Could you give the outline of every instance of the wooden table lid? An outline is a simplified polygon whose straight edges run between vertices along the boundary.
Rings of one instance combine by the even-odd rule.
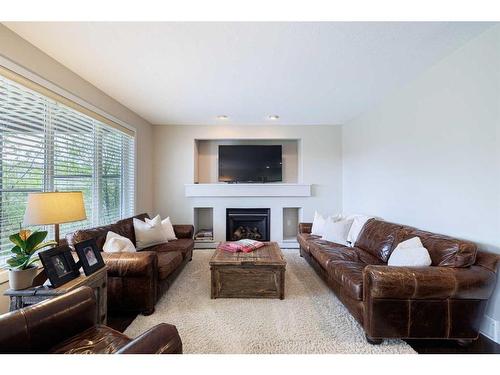
[[[210,265],[272,265],[285,266],[286,264],[281,250],[276,242],[266,242],[267,245],[248,253],[241,252],[233,253],[218,249],[217,248],[210,261]]]

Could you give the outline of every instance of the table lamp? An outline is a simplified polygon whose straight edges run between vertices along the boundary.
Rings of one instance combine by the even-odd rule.
[[[24,216],[23,225],[55,225],[55,240],[59,245],[59,224],[78,221],[86,220],[86,213],[83,198],[83,193],[78,191],[60,192],[52,192],[29,193],[26,210]]]

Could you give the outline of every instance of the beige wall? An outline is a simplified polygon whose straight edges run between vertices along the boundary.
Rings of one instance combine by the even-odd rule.
[[[86,81],[14,33],[0,23],[0,55],[16,64],[91,104],[131,126],[136,129],[136,146],[137,150],[136,167],[137,172],[136,179],[136,212],[153,212],[152,199],[152,125],[133,112]],[[0,295],[0,313],[7,311],[8,307],[8,300]],[[7,288],[8,284],[0,280],[0,294]]]
[[[344,165],[343,188],[343,206],[346,211],[373,214],[388,220],[472,240],[488,251],[500,253],[500,69],[500,25],[480,35],[435,65],[412,83],[389,98],[376,109],[343,126],[343,161]],[[500,341],[500,277],[486,316],[497,322],[497,336]],[[494,337],[493,329],[486,334]]]
[[[200,140],[197,145],[198,159],[197,168],[195,168],[195,182],[204,183],[218,183],[218,147],[221,145],[282,145],[282,178],[284,183],[297,183],[299,170],[298,167],[298,140],[281,140],[276,140]]]
[[[225,221],[222,217],[225,207],[270,207],[272,219],[271,234],[278,242],[282,233],[280,217],[272,212],[278,212],[283,207],[302,207],[301,220],[312,221],[315,209],[327,213],[338,213],[342,211],[342,184],[341,135],[343,129],[339,126],[163,126],[154,126],[154,208],[163,216],[170,216],[175,223],[193,223],[193,207],[214,207],[215,237],[219,236],[222,231],[225,236]],[[312,184],[312,197],[247,197],[243,199],[236,197],[201,197],[185,197],[185,184],[192,184],[195,180],[196,159],[195,139],[205,139],[276,140],[279,144],[284,140],[298,140],[298,160],[292,161],[291,164],[297,164],[298,174],[297,178],[299,183]],[[206,164],[213,165],[214,161]]]

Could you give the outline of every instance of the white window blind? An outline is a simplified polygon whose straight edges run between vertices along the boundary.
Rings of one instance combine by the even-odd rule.
[[[23,217],[28,193],[40,191],[83,191],[87,215],[86,221],[65,224],[61,225],[61,236],[77,229],[110,223],[134,214],[134,138],[98,120],[77,111],[8,79],[0,76],[0,265],[4,264],[11,246],[8,237],[19,230]]]

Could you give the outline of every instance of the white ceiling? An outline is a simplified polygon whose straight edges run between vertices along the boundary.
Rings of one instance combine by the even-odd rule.
[[[403,23],[338,23],[82,23],[10,23],[5,25],[106,93],[154,124],[256,124],[277,123],[293,125],[304,124],[342,124],[364,112],[395,89],[409,82],[430,66],[490,26],[486,23],[413,22]],[[271,114],[280,115],[279,121],[266,119]],[[217,120],[216,115],[228,115],[228,120]]]

